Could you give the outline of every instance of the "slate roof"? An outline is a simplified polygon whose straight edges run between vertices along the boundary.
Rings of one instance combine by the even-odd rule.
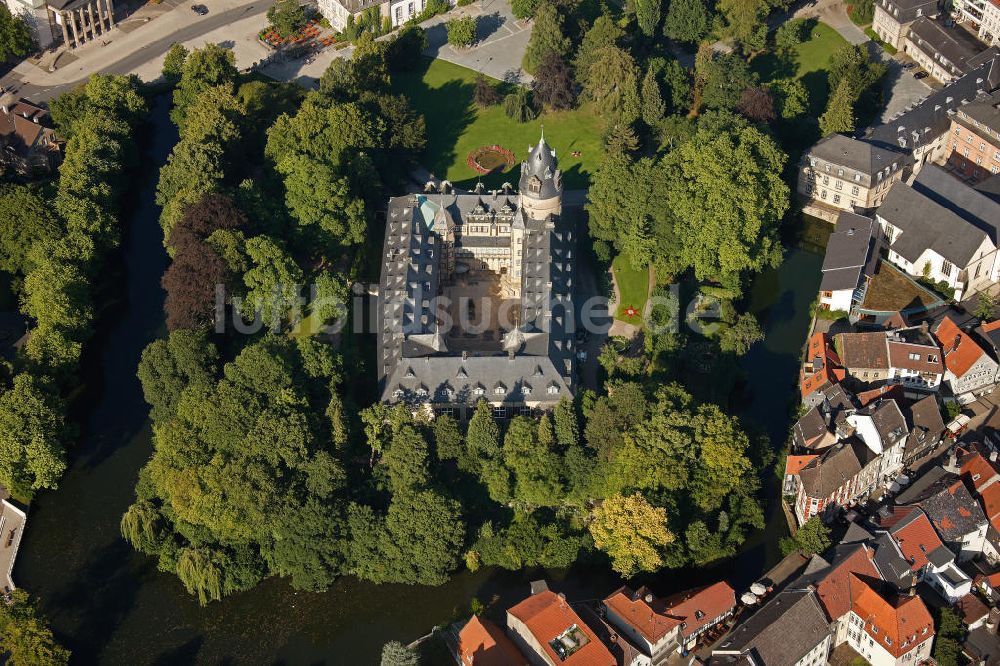
[[[529,394],[532,400],[555,403],[560,397],[572,397],[575,368],[571,294],[575,256],[575,235],[570,214],[538,221],[519,216],[515,198],[497,193],[492,197],[469,192],[444,195],[408,195],[389,199],[378,306],[379,370],[383,402],[472,403],[482,397],[494,402],[524,402]],[[508,351],[461,354],[449,350],[445,331],[436,316],[439,293],[440,230],[454,227],[458,237],[468,215],[493,216],[525,225],[519,328],[513,358]],[[507,390],[500,395],[493,390],[498,384]],[[461,242],[469,244],[472,237],[465,237]]]
[[[751,656],[754,663],[760,666],[792,666],[830,635],[829,624],[813,591],[806,589],[786,589],[778,594],[744,622],[738,625],[717,648],[717,652],[734,653]]]
[[[540,187],[539,191],[533,195],[539,199],[549,199],[557,196],[562,192],[561,173],[557,166],[556,154],[546,142],[543,135],[535,147],[528,150],[528,158],[522,163],[519,189],[523,192],[532,192],[530,185],[533,181]]]
[[[829,238],[826,249],[822,269],[821,291],[832,291],[858,288],[862,274],[871,277],[874,273],[878,258],[876,248],[878,227],[871,218],[844,211],[839,214],[835,231]]]
[[[926,249],[931,249],[960,268],[966,267],[989,234],[973,226],[955,213],[903,182],[897,182],[892,185],[876,214],[902,231],[890,245],[891,249],[911,263],[915,263]]]
[[[834,167],[846,169],[843,177],[866,187],[878,182],[876,174],[887,169],[891,172],[902,168],[911,162],[911,157],[892,146],[880,146],[869,142],[851,138],[841,134],[830,134],[819,141],[809,150],[804,159],[817,160],[816,169],[825,170],[824,163],[828,163]]]
[[[871,460],[875,455],[860,439],[852,436],[840,442],[803,468],[799,474],[804,489],[808,497],[826,498],[859,473]]]
[[[959,477],[946,471],[939,466],[930,470],[919,478],[907,489],[898,495],[896,500],[898,504],[905,505],[911,504],[920,506],[928,516],[943,541],[950,543],[961,541],[965,535],[977,530],[988,522],[978,503],[969,492]]]
[[[901,24],[908,23],[923,15],[933,15],[937,13],[937,4],[936,0],[881,0],[878,3],[894,20]]]
[[[951,114],[965,102],[973,101],[980,90],[990,92],[1000,84],[1000,58],[995,58],[989,50],[971,62],[974,67],[971,71],[935,92],[914,106],[871,130],[866,137],[866,141],[885,148],[912,150],[917,147],[932,143],[938,137],[949,129],[951,122]]]
[[[871,414],[872,420],[883,444],[884,448],[897,442],[908,433],[906,421],[897,401],[893,399],[881,400],[875,409],[866,408]]]
[[[903,409],[910,432],[904,447],[904,461],[908,462],[921,454],[929,446],[938,441],[946,428],[935,395],[929,395]]]
[[[988,235],[996,245],[1000,239],[998,228],[1000,221],[1000,204],[979,191],[949,174],[937,165],[926,164],[912,184],[914,190],[963,219]]]
[[[2,103],[6,110],[0,109],[0,147],[12,151],[23,158],[34,150],[41,150],[58,152],[55,135],[48,126],[51,122],[48,111],[26,101],[11,99],[5,96]]]
[[[813,407],[802,416],[793,426],[793,439],[796,446],[805,449],[820,449],[832,445],[836,440],[836,436],[831,431],[819,407]]]
[[[972,67],[970,61],[980,53],[981,49],[973,47],[971,41],[963,40],[959,28],[947,29],[941,23],[926,17],[919,17],[910,26],[907,38],[918,48],[934,58],[939,64],[945,66],[952,76],[967,73]]]

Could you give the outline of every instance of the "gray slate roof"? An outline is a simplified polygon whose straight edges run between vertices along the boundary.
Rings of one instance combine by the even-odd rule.
[[[803,487],[808,497],[823,498],[828,497],[857,474],[870,462],[874,459],[875,455],[859,438],[852,436],[835,445],[825,453],[801,469],[799,475]]]
[[[966,267],[988,235],[954,213],[915,189],[902,182],[895,182],[876,213],[902,231],[891,244],[890,248],[909,262],[916,262],[924,251],[930,248],[960,268]]]
[[[564,396],[571,397],[575,363],[571,296],[575,245],[573,219],[567,215],[542,221],[523,217],[515,209],[517,199],[498,193],[492,197],[470,193],[442,195],[408,195],[389,199],[378,306],[379,370],[383,401],[477,402],[481,396],[493,402],[521,402],[527,399],[553,402]],[[442,249],[438,234],[442,227],[455,227],[457,237],[470,214],[483,219],[499,216],[525,228],[519,345],[512,359],[507,352],[462,355],[449,351],[445,334],[435,316],[439,287],[439,262]],[[468,235],[457,246],[478,242]],[[548,149],[543,142],[538,149]]]
[[[748,619],[736,627],[716,649],[717,652],[736,653],[751,656],[755,664],[762,666],[792,666],[830,635],[829,623],[813,591],[808,589],[786,589],[775,596]]]
[[[902,24],[911,22],[920,16],[927,16],[937,14],[937,4],[936,0],[879,0],[878,4],[896,21]]]
[[[904,409],[910,433],[904,446],[904,463],[908,464],[912,460],[922,454],[931,446],[938,442],[945,429],[945,425],[938,406],[936,396],[932,394],[925,397]]]
[[[894,163],[897,169],[901,169],[911,161],[909,155],[892,146],[881,146],[839,134],[832,134],[823,138],[810,149],[804,159],[816,160],[815,168],[820,171],[825,171],[825,163],[831,164],[833,169],[845,168],[844,178],[856,182],[866,187],[878,182],[876,174],[886,169],[892,172]]]
[[[912,185],[913,189],[987,234],[995,244],[1000,240],[998,229],[1000,222],[1000,204],[979,191],[962,182],[936,165],[930,164],[924,166]]]
[[[551,149],[542,137],[534,148],[529,148],[528,159],[522,162],[519,189],[523,192],[532,192],[535,197],[543,200],[558,196],[562,189],[561,178],[561,173],[557,166],[555,151]],[[539,188],[537,194],[533,191],[531,184],[533,180]]]
[[[995,58],[991,49],[973,60],[974,69],[932,94],[910,109],[873,128],[866,136],[866,141],[881,147],[910,150],[933,141],[950,127],[952,113],[964,103],[973,101],[979,92],[990,92],[1000,84],[1000,58]]]
[[[919,17],[911,24],[907,38],[921,50],[930,55],[953,75],[963,74],[971,69],[970,61],[981,52],[982,48],[977,48],[971,38],[967,41],[956,26],[949,30],[939,22],[926,17]]]
[[[943,541],[952,543],[961,541],[963,536],[972,532],[988,522],[978,502],[974,499],[958,476],[948,472],[941,467],[935,467],[920,477],[895,499],[898,505],[919,505],[925,512]]]
[[[830,236],[826,249],[822,270],[821,291],[831,291],[858,288],[863,273],[869,277],[873,275],[878,259],[876,245],[878,228],[873,219],[845,211],[838,216],[835,232]]]

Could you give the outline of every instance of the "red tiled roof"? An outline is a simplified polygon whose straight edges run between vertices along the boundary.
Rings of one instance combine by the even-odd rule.
[[[813,460],[820,456],[817,454],[809,454],[807,455],[790,455],[787,457],[785,474],[794,476],[799,474],[800,470],[807,465]]]
[[[1000,328],[1000,320],[996,320],[982,325],[981,328],[984,332],[991,332]]]
[[[938,325],[935,334],[943,349],[945,367],[957,377],[963,377],[968,371],[985,353],[970,336],[960,329],[949,317],[945,317]]]
[[[521,653],[500,628],[488,620],[473,616],[459,633],[459,652],[464,666],[528,666],[528,662]]]
[[[805,361],[802,366],[801,381],[801,393],[804,398],[816,391],[838,382],[845,376],[839,359],[826,333],[819,332],[810,337]]]
[[[899,400],[905,398],[905,391],[904,386],[897,384],[883,386],[869,391],[858,392],[856,396],[862,408],[878,398],[893,399]]]
[[[973,485],[976,491],[980,492],[998,473],[988,459],[976,451],[962,459],[960,473],[967,478]]]
[[[648,592],[645,588],[641,588],[636,592],[624,585],[602,602],[624,621],[631,625],[647,640],[655,644],[679,625],[682,620],[663,614],[663,604],[654,598],[649,603],[645,599]]]
[[[509,609],[508,613],[522,622],[532,634],[545,651],[547,657],[551,662],[567,666],[616,666],[614,657],[564,599],[549,590],[545,590],[529,597]],[[548,643],[574,625],[587,636],[588,642],[563,660],[556,653]]]
[[[892,602],[885,599],[860,579],[855,577],[853,589],[856,590],[851,609],[864,621],[864,629],[871,639],[877,642],[894,656],[898,658],[933,636],[934,632],[931,616],[920,597],[912,596],[898,598]]]
[[[918,508],[912,506],[912,510],[920,514],[898,529],[890,531],[900,548],[905,558],[910,564],[912,570],[917,571],[928,563],[927,555],[943,545],[926,515]]]
[[[987,517],[991,522],[995,519],[1000,517],[1000,483],[994,483],[983,490],[980,494],[980,502]]]
[[[721,581],[714,584],[701,588],[680,593],[664,600],[666,610],[670,615],[681,619],[684,623],[682,633],[686,638],[717,618],[736,607],[735,591],[728,583]]]
[[[872,552],[866,547],[859,547],[832,570],[818,583],[816,592],[821,604],[832,622],[846,614],[851,608],[853,594],[851,589],[856,583],[858,576],[882,579],[872,560]]]

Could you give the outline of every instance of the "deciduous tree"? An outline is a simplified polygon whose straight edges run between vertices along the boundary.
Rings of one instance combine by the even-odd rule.
[[[674,536],[667,527],[667,515],[665,509],[653,506],[639,494],[628,496],[615,495],[606,499],[594,510],[589,528],[596,546],[611,557],[613,569],[624,576],[629,577],[640,571],[655,571],[663,565],[662,549],[675,540]]]
[[[564,35],[563,26],[563,19],[557,7],[547,0],[543,0],[538,6],[534,15],[534,23],[531,36],[522,60],[522,65],[525,71],[534,75],[548,53],[554,53],[562,58],[568,55],[571,47],[569,39]]]

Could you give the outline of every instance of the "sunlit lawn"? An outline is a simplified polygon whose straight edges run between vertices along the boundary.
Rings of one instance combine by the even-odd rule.
[[[527,148],[536,144],[543,124],[547,143],[556,150],[566,187],[570,189],[584,188],[603,157],[602,140],[604,122],[587,108],[568,111],[547,113],[532,121],[521,124],[507,118],[500,104],[481,110],[472,102],[477,72],[445,61],[436,59],[424,61],[423,68],[414,72],[394,75],[394,89],[408,96],[417,110],[423,113],[427,126],[427,147],[421,163],[436,177],[448,179],[457,185],[468,187],[475,183],[479,175],[465,163],[469,153],[480,146],[498,144],[513,151],[517,161],[513,168],[504,173],[493,173],[482,178],[487,187],[498,187],[507,180],[517,187],[520,161],[526,157]],[[579,158],[571,155],[579,150]]]
[[[823,113],[829,93],[827,83],[827,69],[832,55],[848,43],[834,29],[818,21],[811,29],[808,39],[795,48],[793,58],[787,63],[773,53],[769,52],[756,57],[750,65],[760,75],[762,82],[786,78],[800,78],[809,92],[811,110],[814,114]]]
[[[648,295],[648,269],[637,269],[632,266],[631,262],[622,255],[618,255],[612,262],[612,267],[619,290],[620,298],[615,315],[616,318],[627,323],[641,325],[641,317]],[[641,313],[634,317],[630,317],[625,314],[625,310],[631,307]]]

